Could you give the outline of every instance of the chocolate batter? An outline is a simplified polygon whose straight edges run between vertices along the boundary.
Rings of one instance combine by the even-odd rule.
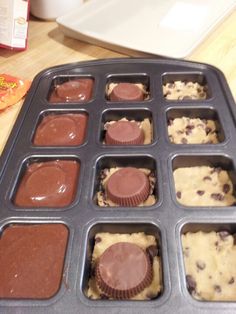
[[[38,127],[36,131],[35,136],[33,141],[34,145],[41,146],[69,146],[80,145],[83,143],[85,135],[87,123],[88,118],[86,114],[74,114],[52,114],[44,117]]]
[[[73,200],[75,195],[80,166],[78,162],[71,160],[53,160],[55,161],[36,162],[28,166],[24,175],[20,183],[14,200],[14,204],[21,207],[61,207],[68,206]]]
[[[83,102],[88,101],[91,99],[92,95],[93,83],[93,79],[89,78],[82,78],[78,79],[72,79],[56,86],[49,98],[49,102],[55,103],[66,102]]]
[[[27,225],[20,224],[8,226],[3,232],[0,239],[0,298],[43,299],[47,299],[56,294],[60,287],[62,275],[68,235],[68,228],[62,224],[54,224],[43,224]]]

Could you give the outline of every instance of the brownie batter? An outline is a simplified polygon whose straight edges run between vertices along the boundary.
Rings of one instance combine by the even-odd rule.
[[[130,207],[139,206],[150,206],[156,203],[156,198],[154,194],[154,189],[156,181],[155,175],[151,170],[144,168],[140,168],[126,167],[122,168],[116,167],[117,168],[103,169],[100,174],[100,191],[97,192],[97,202],[100,207],[107,207],[126,206]],[[130,183],[130,178],[133,183]]]
[[[36,224],[34,225],[18,224],[16,225],[9,225],[3,232],[0,239],[0,298],[35,299],[48,299],[57,293],[60,287],[63,274],[63,268],[66,251],[68,232],[67,227],[62,224]]]
[[[174,171],[174,176],[176,195],[178,202],[184,205],[189,206],[229,206],[234,204],[236,200],[233,194],[233,185],[227,172],[228,171],[223,170],[220,168],[216,168],[205,166],[198,166],[194,167],[189,167],[179,168]]]
[[[110,145],[133,145],[142,144],[146,145],[151,143],[152,141],[152,126],[150,120],[147,118],[143,119],[142,121],[128,120],[126,118],[122,118],[122,119],[115,121],[114,120],[106,122],[104,125],[104,130],[106,131],[105,136],[105,144]],[[122,137],[116,130],[116,142],[112,141],[112,144],[110,144],[110,140],[109,139],[107,143],[107,136],[108,138],[107,132],[110,127],[114,124],[119,122],[125,122],[134,123],[138,126],[140,130],[139,137],[135,136],[135,142],[134,144],[130,143],[130,137],[128,141],[123,139],[125,137],[127,131],[122,130]],[[136,143],[138,138],[138,142],[139,142],[141,137],[143,143]],[[117,141],[117,135],[118,137],[118,144]],[[120,123],[118,128],[120,129]]]
[[[108,85],[106,93],[108,100],[113,101],[142,101],[148,98],[148,94],[146,86],[140,83],[130,83],[123,82],[119,83],[111,83]]]
[[[215,231],[207,232],[199,231],[195,233],[189,232],[183,235],[182,236],[182,242],[185,267],[186,281],[187,287],[190,293],[195,299],[207,301],[236,301],[236,270],[235,266],[236,258],[236,252],[235,237],[226,231],[214,232]]]
[[[218,138],[217,129],[215,121],[211,120],[196,118],[190,118],[182,116],[184,117],[173,119],[168,121],[168,132],[169,138],[172,143],[179,144],[214,144],[219,142]]]
[[[55,103],[66,102],[83,102],[88,101],[90,100],[92,96],[93,84],[93,79],[87,78],[81,78],[79,79],[72,79],[61,84],[56,85],[49,98],[49,102]]]
[[[142,232],[127,234],[114,234],[105,232],[96,234],[95,239],[95,243],[92,255],[91,268],[91,275],[88,286],[87,296],[92,299],[119,299],[142,300],[148,300],[156,298],[160,294],[162,289],[161,266],[161,260],[159,254],[157,241],[154,236],[146,234]],[[108,272],[113,276],[108,276]]]
[[[186,100],[188,99],[193,100],[197,100],[206,99],[207,95],[208,89],[206,85],[202,85],[197,82],[193,82],[189,81],[190,82],[182,81],[174,81],[163,85],[163,94],[166,99],[171,100]]]
[[[53,160],[55,161],[37,162],[29,165],[26,170],[17,190],[14,202],[15,206],[26,207],[62,207],[70,205],[74,198],[76,192],[80,166],[78,162],[71,160]]]
[[[37,128],[33,142],[34,145],[39,146],[71,146],[80,145],[83,143],[85,135],[87,124],[87,120],[88,118],[86,114],[74,114],[59,114],[58,115],[54,114],[45,116]]]

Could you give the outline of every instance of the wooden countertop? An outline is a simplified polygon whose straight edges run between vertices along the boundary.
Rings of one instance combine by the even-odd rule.
[[[0,49],[0,73],[6,73],[23,78],[32,80],[36,74],[46,68],[61,64],[96,59],[123,57],[129,56],[109,50],[73,39],[65,36],[59,29],[56,22],[42,21],[32,17],[31,16],[29,24],[29,33],[28,46],[27,50],[20,52],[16,52],[3,49]],[[186,59],[210,64],[219,68],[225,75],[235,100],[236,97],[236,11],[235,11],[225,19],[191,55]],[[0,120],[7,121],[5,125],[0,121],[0,154],[20,108],[20,104],[11,109],[0,114],[0,118],[4,114],[4,119]]]

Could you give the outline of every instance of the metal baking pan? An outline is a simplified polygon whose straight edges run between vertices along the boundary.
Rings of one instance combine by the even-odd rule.
[[[235,165],[236,161],[235,144],[235,124],[236,110],[234,101],[224,76],[218,69],[206,64],[170,59],[151,59],[127,58],[81,62],[63,65],[47,69],[38,74],[34,80],[1,158],[0,187],[0,227],[2,238],[7,227],[17,224],[29,225],[55,223],[65,224],[69,232],[60,287],[54,296],[45,299],[21,298],[0,298],[0,312],[5,313],[110,313],[203,313],[236,313],[236,301],[200,301],[193,298],[190,294],[187,287],[181,240],[181,235],[186,232],[227,230],[234,235],[236,231],[236,206],[233,202],[230,206],[187,206],[181,204],[176,196],[173,173],[178,167],[210,166],[228,171],[233,187],[233,195],[236,196],[236,186]],[[91,258],[95,242],[95,236],[98,232],[121,233],[144,232],[156,238],[161,262],[161,274],[162,288],[157,297],[144,301],[91,299],[86,296],[91,268]],[[73,160],[80,164],[80,168],[73,199],[69,204],[63,207],[37,206],[16,206],[14,202],[16,192],[27,167],[35,162],[59,160]],[[98,207],[97,195],[100,185],[100,173],[105,168],[127,166],[150,169],[156,178],[154,189],[155,203],[149,206],[133,207]],[[75,146],[34,146],[33,141],[37,127],[45,116],[66,113],[87,113],[88,121],[83,144]],[[216,120],[219,143],[177,145],[170,142],[167,130],[169,121],[182,116],[197,117]],[[115,146],[104,144],[104,124],[110,120],[118,120],[123,117],[140,121],[145,117],[151,122],[152,134],[151,142],[147,145]],[[91,78],[93,82],[91,96],[87,101],[53,103],[49,101],[50,94],[56,85],[74,78]],[[149,96],[142,101],[129,102],[123,101],[114,102],[107,99],[106,90],[108,83],[121,81],[145,84]],[[207,99],[166,99],[163,94],[163,85],[176,80],[207,85]]]

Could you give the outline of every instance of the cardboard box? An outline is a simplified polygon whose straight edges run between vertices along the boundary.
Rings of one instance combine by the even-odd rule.
[[[29,12],[29,0],[0,0],[0,46],[5,48],[22,50],[26,49],[27,43],[28,26]]]

